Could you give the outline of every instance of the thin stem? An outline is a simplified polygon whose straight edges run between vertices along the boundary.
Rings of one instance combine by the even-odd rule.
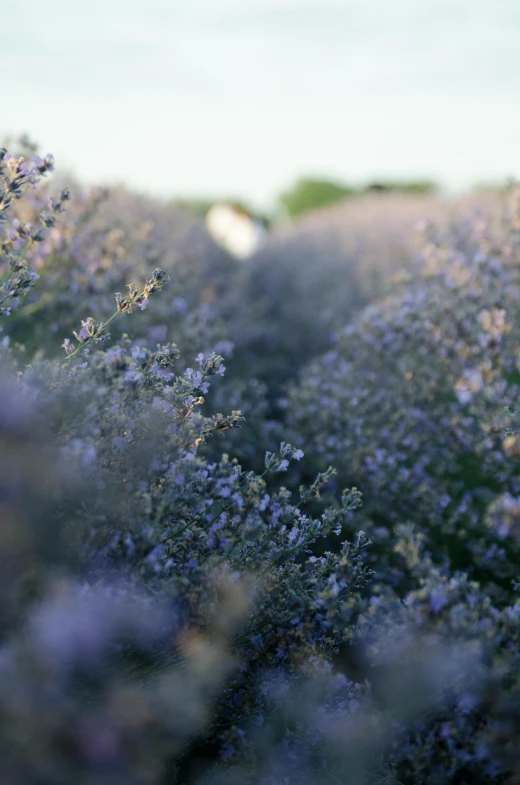
[[[25,260],[25,256],[31,245],[33,241],[30,236],[21,251],[18,257],[18,263],[23,264]],[[2,304],[11,297],[10,293],[7,293],[4,298],[0,301],[0,305],[4,305]],[[5,277],[4,281],[2,281],[2,285],[9,280],[10,276],[9,275]]]
[[[29,237],[26,243],[19,256],[19,261],[20,263],[24,263],[26,254],[33,242],[33,241],[32,237]]]

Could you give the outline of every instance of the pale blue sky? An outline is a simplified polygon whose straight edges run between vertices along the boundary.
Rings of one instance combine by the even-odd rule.
[[[86,182],[122,180],[143,190],[164,195],[237,195],[262,206],[299,175],[310,174],[360,181],[376,177],[431,176],[456,189],[477,181],[520,176],[520,0],[231,0],[0,0],[0,59],[2,78],[0,135],[26,130],[48,151],[54,152],[59,167],[71,168]]]

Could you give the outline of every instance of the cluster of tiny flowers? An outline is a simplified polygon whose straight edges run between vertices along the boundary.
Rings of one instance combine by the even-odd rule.
[[[121,313],[131,313],[134,307],[137,306],[144,311],[148,303],[148,299],[151,294],[161,289],[168,278],[167,274],[158,268],[156,268],[151,276],[146,282],[141,292],[132,284],[128,284],[129,294],[124,298],[120,292],[116,293],[116,302],[118,309]]]
[[[298,461],[305,455],[301,449],[297,449],[282,441],[280,448],[280,452],[278,456],[268,451],[265,456],[265,468],[269,471],[274,471],[279,472],[286,471],[289,465],[289,459],[294,459]]]
[[[109,336],[102,323],[96,322],[91,316],[86,319],[81,321],[82,327],[79,334],[75,331],[74,334],[75,338],[81,343],[85,342],[91,338],[96,343],[106,340]],[[67,339],[67,344],[69,343]]]

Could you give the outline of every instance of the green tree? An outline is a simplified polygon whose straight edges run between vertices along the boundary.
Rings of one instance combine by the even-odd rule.
[[[437,184],[429,180],[419,180],[417,181],[381,181],[373,182],[367,185],[365,190],[368,192],[393,192],[417,195],[436,193],[437,189]]]
[[[357,188],[332,181],[319,179],[304,178],[297,181],[291,189],[282,193],[279,197],[279,201],[288,216],[292,218],[311,210],[322,208],[341,201],[348,197],[358,195],[359,192]]]

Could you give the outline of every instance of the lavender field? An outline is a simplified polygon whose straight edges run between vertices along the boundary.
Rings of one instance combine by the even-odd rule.
[[[216,243],[200,217],[181,207],[119,187],[87,187],[69,180],[55,160],[21,139],[0,154],[0,785],[488,785],[520,783],[520,477],[520,192],[513,185],[464,197],[369,193],[272,228],[258,251],[240,261]]]

